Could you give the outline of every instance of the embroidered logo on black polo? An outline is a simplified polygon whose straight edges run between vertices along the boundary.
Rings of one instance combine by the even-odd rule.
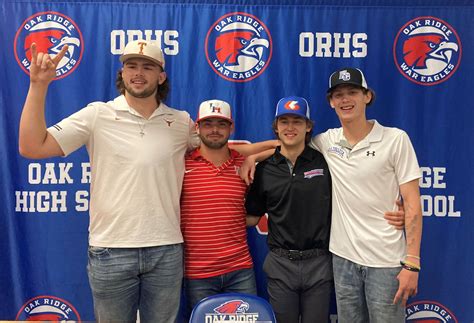
[[[305,172],[304,173],[304,178],[310,179],[311,178],[317,176],[323,176],[324,174],[324,169],[315,169]]]

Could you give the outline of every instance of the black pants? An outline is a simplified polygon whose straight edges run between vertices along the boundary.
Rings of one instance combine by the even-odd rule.
[[[272,252],[269,252],[264,262],[263,269],[267,275],[269,300],[276,314],[277,322],[282,323],[311,323],[328,322],[329,318],[329,309],[330,297],[333,285],[333,277],[331,256],[330,254],[302,260],[291,260],[283,256],[279,256]]]

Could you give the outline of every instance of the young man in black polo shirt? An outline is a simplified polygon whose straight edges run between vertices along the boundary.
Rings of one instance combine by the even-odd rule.
[[[264,262],[263,269],[267,275],[269,298],[278,321],[288,323],[296,322],[309,323],[327,321],[329,313],[329,303],[333,277],[330,254],[328,250],[331,212],[331,179],[327,164],[321,153],[306,146],[311,137],[313,124],[310,118],[308,102],[302,97],[285,97],[278,102],[273,127],[281,145],[272,156],[257,165],[253,183],[247,196],[246,203],[249,224],[256,224],[261,216],[268,212],[269,218],[268,246],[270,250]]]

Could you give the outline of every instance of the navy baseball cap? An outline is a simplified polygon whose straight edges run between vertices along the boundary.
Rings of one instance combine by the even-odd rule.
[[[360,69],[354,68],[343,68],[332,73],[329,79],[329,89],[326,91],[328,92],[332,91],[336,86],[344,84],[349,84],[361,87],[361,88],[368,89],[367,83],[365,77],[363,73]]]
[[[276,107],[275,118],[285,115],[294,115],[302,117],[306,119],[310,119],[310,111],[308,103],[305,98],[294,96],[288,96],[290,97],[285,97],[279,100]]]

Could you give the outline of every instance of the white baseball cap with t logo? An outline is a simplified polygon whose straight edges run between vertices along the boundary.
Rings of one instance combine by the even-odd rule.
[[[159,65],[164,69],[165,67],[165,62],[163,53],[161,49],[154,41],[140,40],[135,40],[137,41],[132,41],[127,44],[119,60],[123,63],[127,60],[133,58],[140,58],[147,59]]]

